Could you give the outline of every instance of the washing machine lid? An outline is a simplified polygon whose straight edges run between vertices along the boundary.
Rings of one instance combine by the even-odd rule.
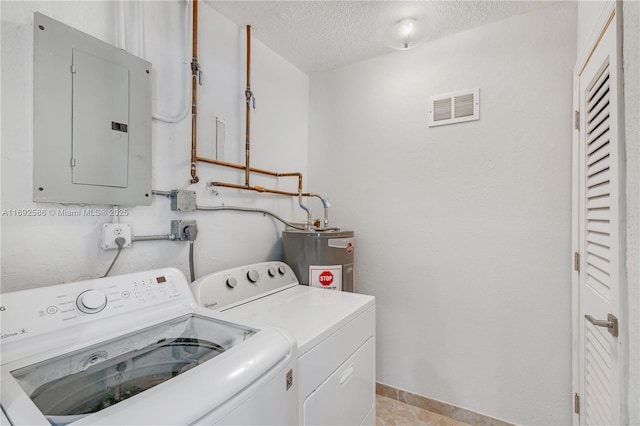
[[[375,304],[375,298],[368,295],[314,288],[303,285],[296,285],[244,304],[220,310],[236,318],[247,319],[283,328],[295,338],[298,343],[299,354],[303,355],[347,323]]]
[[[285,358],[291,356],[291,343],[275,330],[254,328],[235,324],[203,314],[191,313],[83,349],[57,355],[30,365],[10,364],[2,367],[2,407],[13,424],[47,424],[62,425],[77,421],[87,424],[151,423],[156,424],[188,424],[209,413],[259,378]]]

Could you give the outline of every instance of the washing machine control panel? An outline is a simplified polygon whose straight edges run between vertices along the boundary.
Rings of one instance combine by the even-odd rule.
[[[173,267],[156,270],[38,288],[0,294],[0,304],[2,308],[2,318],[0,335],[2,344],[79,324],[120,315],[129,312],[142,310],[163,303],[172,302],[192,307],[194,301],[188,283],[183,273]]]
[[[191,285],[197,304],[214,310],[227,309],[257,297],[261,297],[266,294],[298,284],[298,281],[292,269],[286,263],[274,261],[276,262],[266,262],[225,270],[207,275],[195,281]]]
[[[107,296],[103,291],[99,290],[87,290],[79,295],[76,300],[76,304],[79,310],[82,312],[90,314],[98,313],[99,312],[106,307],[107,301]]]

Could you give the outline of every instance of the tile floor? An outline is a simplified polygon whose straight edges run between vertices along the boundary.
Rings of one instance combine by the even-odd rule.
[[[376,426],[417,426],[421,425],[436,426],[464,426],[468,423],[463,423],[447,417],[416,407],[396,400],[379,395],[376,395]]]

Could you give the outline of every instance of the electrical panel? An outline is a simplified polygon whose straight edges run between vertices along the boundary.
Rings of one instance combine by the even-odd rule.
[[[34,13],[34,177],[33,200],[37,202],[120,205],[151,205],[151,63],[39,13]]]

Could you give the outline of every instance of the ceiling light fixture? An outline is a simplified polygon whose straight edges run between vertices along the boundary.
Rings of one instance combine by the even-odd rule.
[[[407,50],[413,48],[418,42],[422,32],[422,26],[420,22],[414,18],[406,18],[397,22],[394,26],[392,31],[395,39],[394,48],[401,50]]]

